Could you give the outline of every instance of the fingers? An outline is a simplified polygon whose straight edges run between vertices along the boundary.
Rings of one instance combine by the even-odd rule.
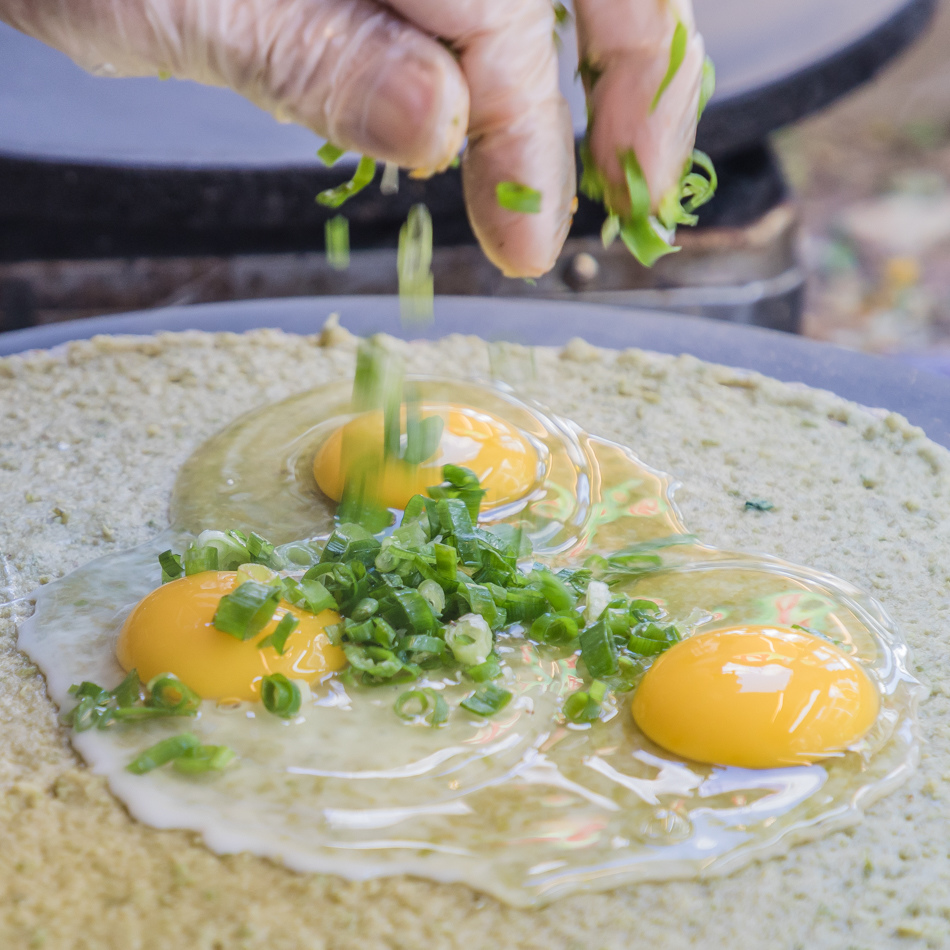
[[[702,39],[696,31],[689,0],[576,0],[579,53],[587,79],[592,120],[590,143],[594,161],[608,179],[608,197],[613,207],[622,212],[629,204],[619,156],[632,148],[648,182],[654,209],[665,193],[677,185],[694,144],[704,53]],[[678,21],[688,29],[688,40],[682,64],[654,107],[654,101],[669,67],[671,45]]]
[[[462,164],[466,203],[470,220],[485,253],[507,276],[537,277],[551,269],[570,227],[576,179],[571,119],[559,90],[552,4],[549,0],[390,0],[390,5],[412,22],[448,41],[456,51],[471,95],[469,142]],[[499,207],[495,186],[511,180],[541,192],[541,211],[537,214],[518,213]]]
[[[154,75],[164,73],[209,84],[230,86],[284,121],[299,121],[338,146],[408,167],[438,170],[448,165],[461,148],[468,122],[468,88],[458,64],[442,45],[372,0],[68,0],[0,0],[0,9],[16,4],[14,24],[58,47],[88,69],[114,75]]]

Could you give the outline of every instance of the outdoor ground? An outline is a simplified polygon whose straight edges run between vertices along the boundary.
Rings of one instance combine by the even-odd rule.
[[[944,0],[928,33],[875,81],[827,111],[777,136],[776,143],[789,178],[801,198],[805,256],[811,276],[804,331],[810,336],[873,352],[906,354],[923,352],[945,355],[950,372],[950,0]]]

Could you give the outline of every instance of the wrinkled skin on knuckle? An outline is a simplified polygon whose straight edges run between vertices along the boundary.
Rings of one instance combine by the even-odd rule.
[[[211,85],[229,86],[283,121],[297,121],[339,144],[408,166],[435,170],[446,166],[461,147],[468,118],[468,91],[458,66],[448,51],[372,0],[69,0],[0,0],[0,5],[14,25],[63,50],[89,71],[116,76],[156,75],[159,71]]]

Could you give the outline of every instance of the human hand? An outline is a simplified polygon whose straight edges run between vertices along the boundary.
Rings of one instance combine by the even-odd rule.
[[[98,74],[121,76],[168,75],[233,88],[282,120],[302,123],[340,147],[429,174],[447,167],[469,135],[462,166],[466,203],[472,226],[488,257],[509,276],[538,276],[551,268],[567,234],[574,205],[575,173],[570,115],[558,89],[551,0],[390,0],[386,6],[370,0],[0,0],[0,18],[69,54],[77,63]],[[702,59],[701,41],[692,41],[686,60],[654,113],[648,107],[669,62],[669,42],[676,20],[663,0],[578,0],[582,59],[605,70],[591,91],[594,105],[593,151],[608,180],[622,187],[617,149],[635,148],[656,202],[680,173],[693,139],[698,83],[694,61]],[[539,214],[521,214],[498,206],[495,187],[505,180],[527,185],[543,195]],[[678,0],[681,20],[693,24],[687,0]],[[692,99],[692,118],[683,110]]]

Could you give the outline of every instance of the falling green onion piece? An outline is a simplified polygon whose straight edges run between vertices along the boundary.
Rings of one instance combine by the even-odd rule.
[[[326,221],[325,226],[325,242],[327,262],[332,269],[339,270],[344,270],[348,268],[350,261],[349,221],[342,215],[338,215]]]
[[[651,113],[655,111],[664,93],[675,77],[685,58],[688,40],[688,32],[686,26],[680,21],[676,26],[671,43],[668,67],[665,75],[652,101],[650,108]]]
[[[398,193],[399,187],[399,165],[388,162],[384,164],[384,169],[380,184],[380,192],[384,195],[393,195]]]
[[[316,154],[326,166],[331,167],[345,154],[345,151],[327,141],[325,144],[318,149]]]
[[[191,733],[185,733],[161,741],[142,752],[126,766],[127,771],[139,775],[144,774],[162,766],[184,755],[193,749],[198,748],[201,744],[197,736]]]
[[[461,702],[460,706],[475,714],[486,717],[496,714],[506,706],[512,700],[512,692],[488,683],[478,688],[474,694]]]
[[[269,712],[281,718],[289,719],[296,715],[301,707],[301,696],[299,688],[284,675],[279,673],[263,677],[261,684],[261,696],[264,707]]]
[[[266,626],[272,618],[280,599],[280,588],[259,583],[255,581],[246,581],[230,594],[222,597],[213,619],[213,626],[239,640],[247,640],[252,638]]]
[[[706,56],[703,63],[700,93],[698,111],[698,116],[701,118],[708,104],[714,93],[716,84],[716,72],[714,63],[709,56]]]
[[[364,155],[359,162],[352,178],[348,181],[334,188],[328,189],[317,195],[316,202],[330,208],[338,208],[345,202],[370,184],[375,174],[376,164],[375,160]]]
[[[513,212],[536,214],[540,212],[541,208],[542,194],[529,186],[515,182],[508,181],[496,184],[496,198],[499,206]]]
[[[290,613],[286,613],[281,619],[273,632],[258,643],[260,649],[270,646],[274,648],[278,655],[283,655],[286,646],[286,642],[290,635],[299,625],[299,621],[295,616]]]
[[[411,208],[406,222],[400,230],[397,257],[397,269],[401,316],[404,321],[410,323],[420,323],[429,322],[433,316],[434,279],[431,270],[433,255],[433,229],[431,215],[424,204],[416,204]]]
[[[650,192],[639,162],[633,150],[628,150],[621,157],[621,164],[624,172],[630,203],[630,215],[634,218],[648,218],[650,210]]]

